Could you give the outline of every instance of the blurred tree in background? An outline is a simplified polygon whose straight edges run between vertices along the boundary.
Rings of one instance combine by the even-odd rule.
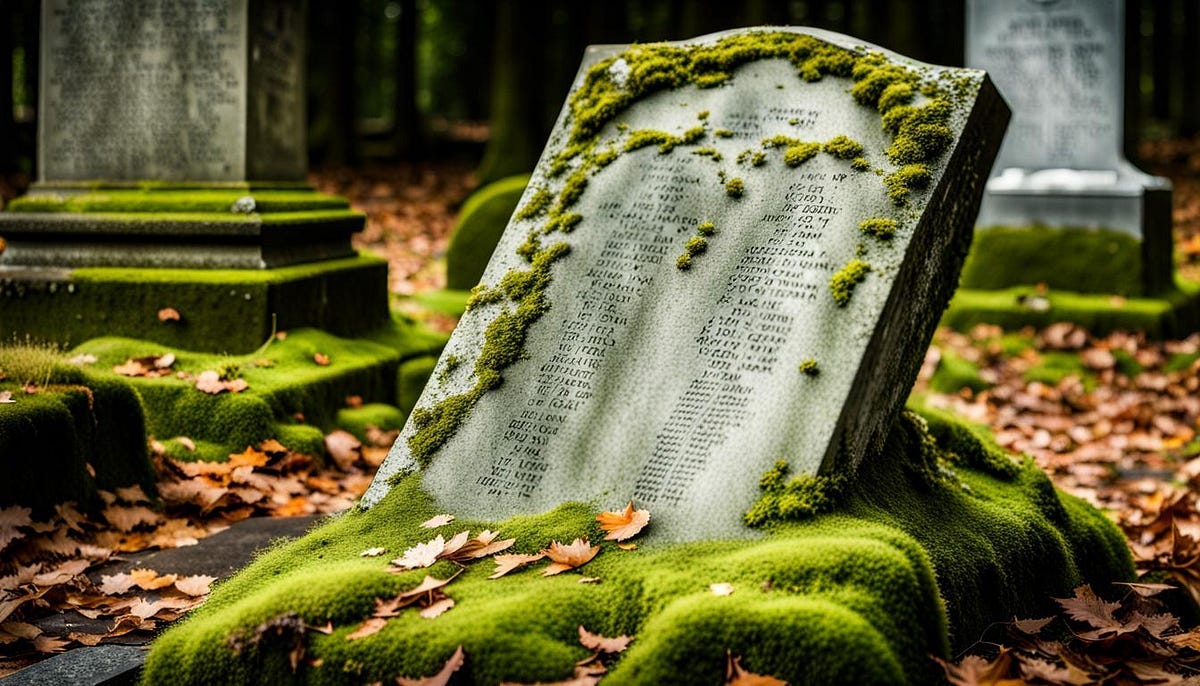
[[[714,3],[694,0],[309,0],[308,97],[310,161],[317,166],[444,158],[478,160],[481,181],[531,169],[569,89],[587,44],[646,42],[685,38],[738,26],[784,24],[816,26],[852,35],[924,61],[954,65],[963,63],[963,0],[745,0]],[[1127,0],[1127,153],[1132,157],[1137,139],[1200,135],[1200,60],[1192,51],[1200,42],[1200,0]],[[0,173],[32,173],[35,156],[39,1],[0,0]]]

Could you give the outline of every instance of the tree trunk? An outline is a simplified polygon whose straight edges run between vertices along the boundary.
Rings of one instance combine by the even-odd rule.
[[[1179,129],[1182,136],[1192,136],[1200,134],[1200,62],[1192,52],[1200,42],[1200,3],[1188,0],[1183,3],[1183,33],[1181,69],[1182,82],[1185,86],[1180,89],[1182,105]]]
[[[13,53],[15,45],[15,27],[19,25],[19,11],[15,4],[0,5],[0,173],[10,173],[18,170],[18,152],[17,148],[18,134],[14,113],[13,90]]]
[[[524,0],[495,0],[495,38],[490,122],[491,134],[477,174],[482,185],[510,175],[530,172],[536,164],[542,142],[540,119],[544,95],[539,70],[543,54],[541,42],[530,37],[540,35],[536,30],[544,20],[545,12],[541,4]]]
[[[394,153],[397,159],[418,159],[423,153],[424,136],[417,104],[417,87],[416,50],[418,34],[417,0],[400,0],[400,15],[395,23],[395,43],[393,71],[395,82],[393,109],[393,133]]]
[[[1173,56],[1172,43],[1174,2],[1170,0],[1154,0],[1152,7],[1153,11],[1152,70],[1153,89],[1152,110],[1154,117],[1165,120],[1170,119],[1171,101],[1171,85]],[[1189,0],[1193,5],[1197,0]]]
[[[1140,83],[1142,59],[1141,43],[1141,0],[1126,0],[1125,13],[1124,43],[1125,47],[1124,102],[1123,154],[1128,160],[1138,159],[1138,144],[1141,122],[1141,98]]]

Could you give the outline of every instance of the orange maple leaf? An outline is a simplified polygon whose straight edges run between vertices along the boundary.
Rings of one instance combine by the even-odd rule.
[[[600,524],[600,528],[608,533],[604,540],[623,541],[637,535],[648,523],[650,516],[649,510],[634,510],[631,500],[623,512],[617,512],[607,511],[597,515],[596,519]]]
[[[589,631],[579,624],[578,630],[580,643],[586,648],[592,651],[615,654],[624,651],[633,638],[632,636],[624,635],[613,638],[606,637]]]
[[[553,562],[542,571],[544,576],[556,575],[562,572],[577,568],[585,564],[595,557],[600,550],[599,546],[591,546],[589,540],[577,538],[571,545],[564,545],[554,540],[544,552]]]
[[[730,686],[787,686],[787,682],[771,676],[762,675],[750,672],[740,665],[741,656],[733,657],[731,651],[727,651],[727,663],[725,685]]]
[[[513,554],[497,555],[492,558],[496,565],[496,569],[493,574],[488,577],[488,579],[497,579],[516,569],[542,559],[546,556],[545,552],[533,554]]]

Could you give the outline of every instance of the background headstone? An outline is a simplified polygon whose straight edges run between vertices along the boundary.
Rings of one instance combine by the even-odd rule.
[[[43,3],[42,80],[39,109],[39,173],[41,181],[153,179],[187,181],[303,180],[306,164],[304,98],[304,16],[298,3],[270,0],[223,0],[185,3],[160,0],[115,3],[104,0],[48,0]]]
[[[1023,229],[1034,226],[1062,229],[1102,229],[1134,238],[1132,268],[1141,272],[1123,295],[1155,294],[1173,287],[1170,182],[1145,174],[1131,165],[1122,155],[1124,103],[1124,0],[968,0],[967,7],[966,65],[988,71],[1013,110],[1013,121],[989,179],[977,224],[981,230],[997,227]],[[1115,260],[1107,273],[1105,253],[1114,250],[1119,240],[1101,246],[1099,258],[1080,266],[1078,276],[1067,265],[1072,255],[1062,255],[1057,269],[1050,263],[1044,270],[1018,254],[1009,258],[996,252],[1002,249],[1020,250],[1021,236],[991,239],[981,236],[980,252],[964,272],[964,286],[991,288],[1041,282],[1071,290],[1091,291],[1129,278],[1130,264]],[[997,268],[997,262],[1013,261],[1013,269]]]
[[[847,76],[805,81],[787,59],[762,59],[739,66],[721,87],[654,91],[602,128],[593,151],[624,151],[590,174],[576,166],[554,175],[571,133],[570,98],[528,188],[483,277],[484,284],[518,288],[540,268],[518,255],[530,234],[548,221],[527,208],[586,185],[571,210],[582,216],[569,232],[542,235],[543,244],[568,243],[571,251],[550,265],[546,312],[522,336],[508,326],[538,300],[482,302],[465,313],[412,417],[467,417],[456,430],[451,426],[424,473],[424,485],[442,505],[459,516],[496,518],[516,513],[545,511],[567,500],[623,502],[631,497],[654,512],[656,534],[675,539],[747,535],[740,518],[757,497],[759,477],[783,458],[801,475],[854,464],[882,440],[911,386],[928,340],[954,286],[988,168],[1009,114],[983,72],[933,67],[886,55],[953,93],[946,151],[928,165],[928,185],[900,208],[889,199],[887,179],[897,168],[883,153],[892,141],[875,107],[855,103]],[[429,456],[421,446],[441,429],[411,417],[363,502],[370,505],[385,496],[392,475],[415,469]],[[765,139],[780,136],[821,143],[844,135],[862,144],[866,166],[822,152],[792,167]],[[570,97],[577,99],[594,64],[617,89],[644,69],[637,48],[613,62],[621,47],[590,48]],[[845,278],[855,264],[870,263],[847,303],[836,301],[830,279]],[[497,354],[511,356],[501,383],[471,399]],[[705,132],[690,143],[629,149],[639,136],[676,141],[699,127]],[[839,33],[783,28],[854,50],[862,45]],[[871,237],[860,225],[870,219],[895,221],[894,237]],[[697,39],[687,44],[711,43],[749,33],[743,29]],[[705,250],[686,246],[708,233]],[[676,265],[685,254],[692,260],[688,270]]]

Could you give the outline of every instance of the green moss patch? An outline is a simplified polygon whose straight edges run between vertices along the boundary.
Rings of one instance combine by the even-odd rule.
[[[1177,290],[1154,298],[1122,298],[1057,290],[1039,293],[1033,287],[1016,287],[999,290],[988,290],[959,288],[942,319],[942,324],[960,331],[967,331],[979,324],[994,324],[1009,330],[1017,330],[1027,326],[1042,328],[1059,321],[1069,321],[1080,325],[1094,335],[1105,335],[1118,330],[1144,332],[1147,336],[1157,339],[1186,336],[1200,327],[1200,293],[1196,284],[1177,280]]]
[[[636,638],[605,679],[636,684],[721,682],[727,649],[755,671],[799,683],[913,684],[938,682],[941,673],[929,655],[945,657],[973,643],[989,622],[1044,612],[1050,596],[1068,594],[1075,585],[1131,578],[1134,571],[1122,536],[1099,512],[1057,491],[1032,463],[1004,457],[1007,470],[988,467],[988,446],[968,431],[932,431],[911,417],[899,423],[884,448],[833,496],[804,517],[774,517],[763,538],[670,544],[644,538],[636,551],[622,551],[610,543],[581,571],[601,582],[580,585],[578,573],[546,578],[529,569],[490,581],[491,563],[474,564],[445,588],[457,606],[431,622],[407,610],[375,635],[349,642],[345,637],[374,610],[374,600],[416,586],[426,573],[444,579],[457,571],[449,562],[398,575],[386,573],[387,560],[435,535],[417,524],[442,510],[421,490],[418,475],[406,477],[372,510],[349,512],[296,542],[276,547],[217,589],[207,603],[155,642],[142,677],[145,683],[269,683],[352,684],[434,673],[461,643],[468,659],[459,675],[465,683],[547,682],[566,678],[587,652],[578,645],[577,626],[608,635],[633,634]],[[492,529],[517,539],[515,552],[534,552],[553,540],[600,539],[592,507],[570,502],[548,513],[494,522],[459,520],[446,531]],[[285,642],[266,641],[234,655],[228,638],[290,611],[314,627],[332,621],[334,634],[304,633],[308,657],[322,660],[319,667],[304,662],[293,675]],[[734,595],[718,598],[707,585],[732,583]],[[388,549],[383,557],[363,558],[358,553],[375,546]]]
[[[1142,246],[1136,238],[1124,233],[1095,229],[1051,228],[1043,226],[1024,227],[987,227],[976,230],[972,248],[963,267],[960,284],[965,288],[993,290],[1041,283],[1051,288],[1080,293],[1113,294],[1128,297],[1146,296],[1142,283]]]
[[[467,290],[478,284],[495,248],[514,213],[530,178],[527,173],[498,180],[475,191],[463,205],[447,250],[447,286],[451,289]],[[544,187],[539,189],[521,210],[518,219],[533,219],[544,214],[554,196]]]
[[[155,341],[167,347],[216,352],[242,353],[254,350],[276,330],[313,326],[345,337],[358,336],[389,326],[387,294],[387,263],[378,257],[365,256],[278,268],[237,270],[213,269],[82,268],[44,279],[0,280],[0,340],[27,335],[73,345],[91,338],[112,335]],[[180,321],[161,321],[157,313],[168,306],[181,314]]]
[[[369,440],[368,429],[373,428],[386,431],[402,429],[406,414],[394,405],[383,403],[367,403],[360,407],[350,408],[344,408],[337,411],[335,421],[337,426],[351,433],[360,440],[365,442]]]
[[[941,393],[954,394],[965,388],[975,392],[979,392],[993,386],[983,379],[977,366],[953,352],[943,351],[937,367],[929,382],[930,388]]]
[[[13,200],[7,207],[8,212],[111,214],[140,213],[169,214],[211,220],[221,218],[236,221],[251,214],[260,215],[316,211],[347,210],[350,206],[346,199],[309,190],[279,190],[211,188],[185,189],[135,188],[109,188],[88,189],[80,192],[36,191]],[[234,211],[235,203],[244,198],[253,198],[253,206],[242,205],[242,211]]]

